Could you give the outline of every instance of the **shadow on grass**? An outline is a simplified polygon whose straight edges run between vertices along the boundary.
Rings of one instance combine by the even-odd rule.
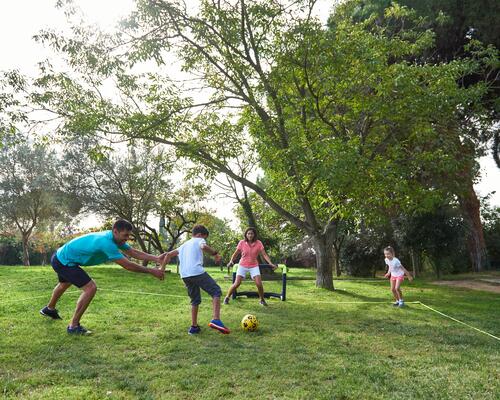
[[[389,303],[388,297],[386,296],[376,296],[378,297],[368,296],[362,295],[353,291],[348,290],[344,289],[338,289],[333,292],[341,298],[346,299],[354,299],[362,301],[375,301],[379,302],[380,301],[386,301]]]

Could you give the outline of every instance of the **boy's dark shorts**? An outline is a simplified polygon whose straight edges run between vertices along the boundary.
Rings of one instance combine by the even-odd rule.
[[[182,278],[188,291],[188,294],[191,300],[191,305],[199,305],[201,302],[201,297],[200,288],[206,292],[212,297],[221,297],[222,293],[221,289],[212,277],[206,272],[199,275]]]
[[[54,270],[58,276],[59,282],[64,283],[70,283],[80,288],[84,286],[92,280],[87,273],[78,265],[72,266],[67,266],[62,264],[54,253],[51,259],[51,264]]]

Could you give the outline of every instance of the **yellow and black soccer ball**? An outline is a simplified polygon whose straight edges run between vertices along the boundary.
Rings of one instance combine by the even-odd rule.
[[[250,314],[246,314],[243,318],[241,322],[241,326],[244,331],[255,331],[258,329],[259,323],[255,315]]]

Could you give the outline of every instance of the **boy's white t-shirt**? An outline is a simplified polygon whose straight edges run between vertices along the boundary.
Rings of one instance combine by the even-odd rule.
[[[385,258],[385,264],[389,266],[389,270],[388,272],[392,275],[390,276],[397,277],[404,276],[404,272],[402,266],[402,265],[399,259],[395,257],[393,257],[392,261],[387,258]]]
[[[179,262],[180,264],[179,269],[181,278],[199,275],[204,273],[205,271],[203,267],[203,255],[202,246],[206,244],[205,238],[198,238],[194,237],[187,241],[179,247]]]

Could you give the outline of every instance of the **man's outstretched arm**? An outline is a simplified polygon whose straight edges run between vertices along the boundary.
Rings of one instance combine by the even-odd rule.
[[[164,271],[160,269],[151,268],[147,268],[133,262],[129,260],[125,257],[118,259],[112,260],[124,268],[128,270],[133,272],[144,273],[148,273],[152,275],[158,279],[163,280],[164,278]]]
[[[133,248],[131,248],[127,250],[123,250],[121,251],[129,257],[140,260],[151,261],[160,264],[163,259],[160,259],[161,256],[157,256],[150,254],[144,252]]]

